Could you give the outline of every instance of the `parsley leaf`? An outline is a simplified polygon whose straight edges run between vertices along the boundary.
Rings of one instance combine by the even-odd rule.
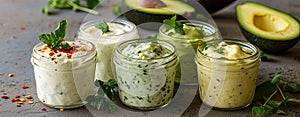
[[[51,47],[53,50],[57,50],[61,48],[68,50],[70,49],[70,45],[68,43],[64,43],[63,41],[63,37],[64,38],[66,34],[66,30],[68,25],[67,20],[62,20],[57,27],[54,32],[52,32],[49,34],[43,34],[39,35],[39,40]]]
[[[174,29],[175,29],[176,32],[182,35],[185,35],[185,33],[183,29],[183,24],[181,22],[177,21],[176,22],[177,16],[176,15],[174,16],[170,19],[166,19],[162,22],[165,24],[166,24],[167,28],[167,30]]]
[[[102,34],[107,33],[105,32],[109,32],[109,28],[108,24],[104,21],[104,22],[99,23],[95,25],[95,27],[102,30]]]

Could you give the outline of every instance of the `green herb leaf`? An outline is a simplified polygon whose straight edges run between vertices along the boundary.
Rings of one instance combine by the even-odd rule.
[[[270,107],[278,108],[282,103],[282,101],[279,101],[269,100],[268,105],[272,106]]]
[[[265,114],[265,108],[262,106],[255,106],[253,107],[252,108],[252,115],[255,116],[263,116],[261,115]]]
[[[116,95],[116,92],[114,90],[114,86],[116,82],[115,80],[111,79],[110,80],[109,79],[107,83],[106,81],[106,83],[100,80],[96,80],[96,86],[100,86],[102,89],[101,91],[99,88],[98,93],[100,93],[101,95],[102,91],[108,96],[106,97],[109,97],[110,99],[114,99]]]
[[[268,60],[268,56],[261,50],[260,51],[260,56],[261,60]]]
[[[271,81],[272,84],[276,84],[280,82],[280,80],[281,72],[277,72]]]
[[[258,99],[262,97],[267,97],[272,93],[277,90],[277,89],[276,85],[272,84],[270,80],[268,80],[264,82],[263,83],[256,87],[255,94],[255,99]]]
[[[104,22],[99,23],[95,25],[95,27],[102,30],[102,34],[107,33],[105,32],[109,32],[109,28],[108,24],[104,21]]]
[[[277,109],[276,114],[279,115],[285,115],[288,114],[284,111],[280,109]]]
[[[287,103],[300,103],[300,99],[293,98],[289,98],[288,100],[287,98]]]
[[[158,34],[157,36],[157,34],[152,34],[154,35],[147,36],[146,39],[157,39]]]
[[[290,80],[292,81],[285,82],[283,86],[283,89],[286,91],[290,92],[295,93],[300,91],[300,82],[294,80]]]
[[[122,16],[123,14],[122,13],[121,6],[121,2],[116,2],[118,3],[114,4],[112,11],[113,14],[117,16]]]
[[[62,43],[63,39],[66,34],[66,31],[68,24],[66,20],[62,20],[59,24],[57,28],[56,28],[54,32],[52,32],[49,34],[43,34],[39,35],[39,40],[51,47],[52,47],[53,50],[56,50],[62,48],[68,50],[70,49],[70,45],[67,43]]]
[[[173,28],[176,32],[182,35],[185,35],[185,33],[183,29],[183,24],[181,22],[177,21],[175,20],[177,20],[177,16],[176,15],[174,16],[170,19],[166,19],[162,22],[165,24],[166,24],[167,28],[167,30],[169,30]]]

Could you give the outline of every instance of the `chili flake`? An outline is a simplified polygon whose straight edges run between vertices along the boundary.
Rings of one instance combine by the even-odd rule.
[[[17,107],[21,107],[21,104],[17,104]]]
[[[25,85],[21,87],[24,89],[26,89],[30,87]]]
[[[47,109],[45,108],[40,109],[43,111],[47,111]]]
[[[6,95],[5,95],[0,98],[4,99],[8,99],[10,98]]]
[[[35,102],[31,101],[28,101],[28,104],[33,104]]]
[[[29,95],[24,96],[28,99],[32,99],[32,97],[33,96]]]
[[[13,103],[17,101],[15,99],[11,99],[12,104]]]
[[[21,30],[25,30],[25,27],[21,26],[20,29]]]

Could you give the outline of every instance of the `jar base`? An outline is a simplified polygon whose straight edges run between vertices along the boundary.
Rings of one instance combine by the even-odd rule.
[[[222,111],[229,111],[240,110],[246,108],[251,105],[251,103],[241,106],[238,107],[228,108],[214,107],[203,102],[201,103],[208,107],[212,107],[213,110]]]
[[[132,106],[122,102],[122,104],[123,104],[128,107],[132,109],[135,109],[143,111],[150,111],[162,108],[166,107],[171,101],[171,99],[169,102],[165,104],[160,106],[146,107],[142,107]]]
[[[69,105],[50,105],[42,102],[42,104],[43,104],[49,107],[59,109],[63,108],[64,109],[71,109],[78,108],[84,106],[84,104],[83,103],[79,104]]]

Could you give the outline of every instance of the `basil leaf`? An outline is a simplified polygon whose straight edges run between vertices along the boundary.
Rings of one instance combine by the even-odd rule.
[[[272,84],[276,84],[279,83],[281,74],[281,72],[277,72],[273,78],[271,82]]]
[[[66,31],[68,24],[66,20],[62,20],[59,24],[57,28],[55,30],[55,34],[57,37],[64,38],[66,34]]]

